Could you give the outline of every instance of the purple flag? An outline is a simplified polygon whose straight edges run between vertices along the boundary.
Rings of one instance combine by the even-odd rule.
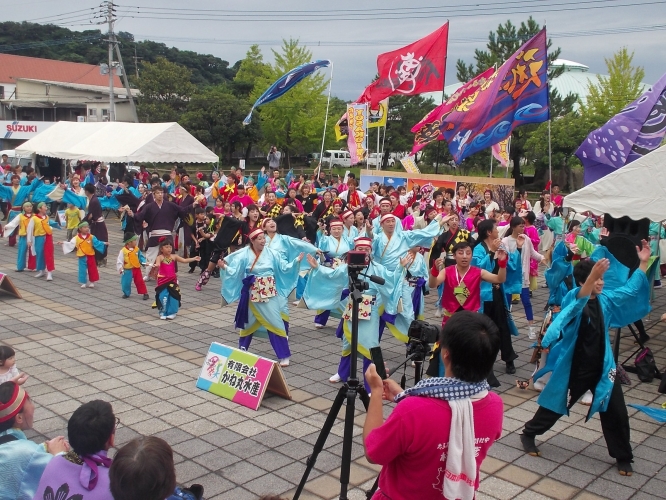
[[[601,127],[591,132],[575,153],[584,166],[584,183],[587,185],[658,148],[666,132],[666,74],[664,74],[656,84]]]

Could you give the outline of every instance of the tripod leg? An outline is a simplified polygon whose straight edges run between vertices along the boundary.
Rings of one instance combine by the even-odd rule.
[[[292,500],[298,500],[310,473],[316,462],[318,455],[322,450],[325,443],[335,422],[343,403],[345,397],[347,397],[349,388],[347,384],[343,384],[340,388],[331,408],[317,440],[313,448],[312,453],[306,462],[307,466]],[[353,413],[352,415],[352,423],[353,421]]]
[[[350,474],[351,459],[351,455],[353,440],[353,431],[355,412],[355,405],[356,395],[362,386],[356,379],[349,382],[358,384],[357,386],[351,385],[347,391],[347,402],[343,442],[341,473],[340,477],[341,489],[339,500],[347,500],[347,492]],[[363,390],[367,399],[364,387]]]

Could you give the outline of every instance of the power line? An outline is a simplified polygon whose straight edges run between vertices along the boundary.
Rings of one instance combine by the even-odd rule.
[[[590,0],[573,3],[555,3],[533,7],[528,10],[519,10],[525,8],[524,3],[508,8],[504,5],[483,8],[462,6],[425,12],[417,12],[407,13],[399,12],[384,14],[357,14],[352,17],[340,17],[346,14],[327,16],[322,16],[321,12],[313,13],[304,13],[288,16],[277,13],[268,15],[264,12],[253,15],[245,14],[217,14],[191,10],[187,12],[164,9],[160,11],[142,13],[139,7],[135,12],[130,8],[121,8],[124,16],[145,19],[191,21],[216,21],[227,20],[237,22],[273,22],[278,18],[283,22],[367,21],[418,19],[474,17],[483,16],[492,16],[500,14],[529,14],[550,12],[575,11],[629,7],[642,7],[648,5],[665,4],[665,0],[656,0],[649,2],[616,4],[606,5],[609,0]],[[460,12],[456,12],[456,8],[460,8]],[[192,17],[204,15],[207,17]],[[586,4],[596,4],[584,6]]]
[[[640,26],[602,29],[586,31],[559,32],[549,32],[548,36],[553,39],[586,37],[591,36],[600,36],[612,34],[639,33],[666,30],[666,25],[654,25],[652,26]],[[135,38],[143,38],[147,39],[194,43],[209,43],[223,45],[245,45],[249,44],[270,45],[280,45],[283,40],[247,40],[217,39],[186,37],[176,37],[156,35],[147,35],[135,34]],[[413,40],[401,40],[393,38],[389,39],[359,40],[299,41],[304,45],[309,47],[320,46],[382,46],[390,44],[408,43]],[[449,44],[457,43],[461,44],[468,43],[482,43],[487,42],[488,38],[477,37],[475,38],[449,38]],[[525,37],[512,37],[510,38],[496,38],[496,42],[524,41]]]

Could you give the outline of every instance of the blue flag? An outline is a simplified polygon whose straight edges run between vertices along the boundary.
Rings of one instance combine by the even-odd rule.
[[[274,83],[257,99],[250,112],[243,122],[244,125],[248,125],[251,121],[251,117],[254,109],[261,105],[274,100],[281,96],[306,77],[321,68],[327,67],[332,63],[328,60],[318,60],[316,61],[304,64],[293,69],[281,77]]]
[[[463,159],[483,149],[488,148],[510,136],[513,129],[524,124],[545,122],[549,119],[549,110],[547,76],[547,46],[546,33],[545,28],[527,42],[491,76],[477,92],[462,102],[445,118],[440,126],[440,131],[449,145],[449,149],[456,163],[460,163]]]

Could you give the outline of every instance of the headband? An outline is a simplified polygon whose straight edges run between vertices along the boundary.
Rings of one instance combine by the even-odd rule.
[[[265,234],[264,233],[263,229],[259,228],[257,228],[248,234],[250,240],[254,240],[256,238],[261,234]]]
[[[0,423],[6,422],[16,416],[21,411],[28,396],[24,389],[20,385],[16,384],[12,395],[8,402],[4,403],[0,403]]]
[[[39,210],[42,206],[46,206],[45,202],[40,202],[39,204],[38,202],[37,209]]]
[[[336,226],[343,226],[343,222],[340,220],[332,220],[329,225],[330,225],[331,229],[332,228]]]
[[[340,216],[343,220],[350,216],[352,216],[355,214],[350,210],[345,210]]]
[[[354,246],[356,249],[365,247],[371,249],[372,249],[372,239],[365,237],[359,237],[354,240]]]
[[[261,229],[265,228],[265,226],[268,222],[273,220],[272,218],[268,217],[266,218],[264,218],[261,222]]]
[[[131,236],[124,240],[123,244],[126,244],[130,242],[134,241],[138,239],[138,236],[135,234]]]
[[[335,205],[341,205],[343,204],[342,200],[341,200],[338,198],[336,198],[333,202],[332,204]]]
[[[379,204],[380,206],[382,205],[386,205],[391,206],[391,202],[388,200],[381,200]]]
[[[390,213],[383,215],[380,219],[380,224],[383,223],[388,220],[394,218],[394,215]]]
[[[78,228],[89,227],[89,223],[85,221],[81,222],[77,227]]]

